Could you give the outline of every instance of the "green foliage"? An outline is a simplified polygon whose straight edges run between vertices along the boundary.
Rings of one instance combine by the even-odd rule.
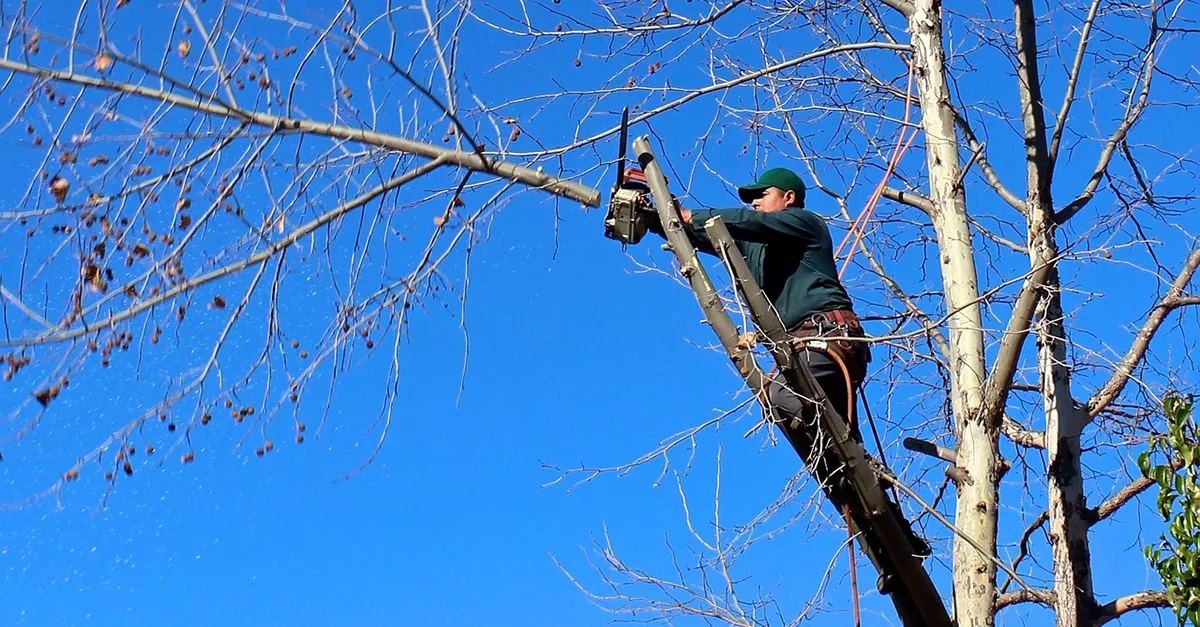
[[[1160,576],[1166,588],[1168,598],[1181,626],[1187,623],[1200,627],[1200,428],[1193,413],[1192,398],[1170,396],[1164,402],[1168,429],[1166,435],[1152,440],[1149,449],[1138,456],[1138,465],[1143,475],[1157,484],[1160,490],[1156,508],[1168,525],[1168,534],[1161,535],[1159,541],[1145,549],[1147,558]]]

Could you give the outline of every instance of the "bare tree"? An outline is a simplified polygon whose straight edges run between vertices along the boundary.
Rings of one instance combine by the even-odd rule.
[[[594,6],[512,11],[498,5],[459,4],[463,12],[498,31],[529,41],[525,62],[537,62],[541,50],[570,50],[586,63],[602,62],[602,80],[513,99],[510,111],[529,102],[606,113],[629,101],[673,156],[678,190],[693,192],[692,203],[710,200],[718,183],[743,180],[768,163],[801,162],[821,193],[809,205],[834,209],[851,232],[845,258],[860,297],[880,324],[875,346],[889,348],[877,382],[889,397],[920,388],[925,397],[899,406],[892,425],[949,444],[945,457],[955,465],[953,609],[960,625],[992,625],[999,610],[1023,602],[1050,607],[1061,625],[1101,624],[1132,610],[1164,606],[1166,596],[1154,589],[1106,600],[1095,595],[1089,534],[1146,488],[1132,466],[1131,446],[1162,428],[1159,400],[1164,390],[1189,382],[1184,328],[1167,326],[1176,310],[1200,301],[1188,291],[1200,257],[1194,220],[1183,211],[1194,198],[1196,133],[1189,131],[1182,113],[1195,104],[1196,72],[1182,52],[1195,34],[1186,3],[1081,3],[1043,8],[1018,0],[1005,16],[984,5],[945,7],[932,1],[885,0],[879,4],[827,2],[598,3]],[[612,123],[597,123],[545,153],[570,154],[612,135]],[[996,581],[1001,548],[1037,587]],[[944,418],[917,423],[899,418],[923,411]],[[1133,329],[1111,330],[1112,319],[1137,319]],[[1022,512],[1019,519],[1000,525],[1004,509]],[[1039,529],[1045,529],[1046,547],[1033,546]],[[908,472],[928,472],[928,463],[909,466]],[[1129,528],[1128,537],[1140,543],[1140,529]]]
[[[1199,78],[1187,53],[1195,35],[1194,8],[1184,2],[1070,3],[1045,7],[1015,0],[1011,13],[983,3],[946,7],[930,0],[868,2],[707,0],[643,2],[428,0],[364,14],[352,3],[330,8],[182,2],[152,8],[117,0],[47,16],[28,3],[4,10],[9,144],[32,155],[10,171],[22,185],[0,217],[8,256],[1,280],[11,396],[9,441],[28,437],[85,375],[155,381],[160,398],[86,452],[37,498],[53,494],[94,464],[113,482],[132,469],[147,427],[161,420],[188,462],[191,433],[218,416],[254,424],[262,455],[271,449],[275,419],[335,389],[338,376],[379,343],[391,385],[380,406],[380,444],[396,404],[397,355],[414,307],[461,307],[467,280],[442,271],[447,258],[466,262],[495,209],[515,198],[568,198],[590,206],[613,153],[620,107],[634,106],[633,127],[661,143],[674,190],[688,203],[725,202],[722,190],[769,164],[798,163],[814,186],[808,203],[849,234],[842,256],[860,311],[872,321],[875,360],[869,393],[891,455],[902,434],[940,442],[956,469],[948,479],[943,460],[907,456],[895,470],[928,507],[924,530],[953,544],[947,598],[959,625],[991,625],[1004,608],[1035,603],[1053,610],[1060,625],[1095,625],[1167,602],[1157,589],[1098,599],[1090,535],[1145,491],[1130,450],[1162,428],[1158,398],[1195,376],[1184,321],[1200,254],[1193,216],[1196,134],[1187,123]],[[753,520],[694,535],[702,568],[667,577],[630,566],[605,543],[601,568],[611,590],[595,597],[607,607],[665,619],[684,615],[731,624],[795,623],[818,602],[785,611],[773,594],[741,590],[734,562],[757,541],[808,524],[841,524],[801,502],[813,493],[797,478]],[[663,459],[724,418],[686,429],[631,465],[563,470],[585,479]],[[314,280],[339,297],[335,309],[300,325],[280,312],[301,308]],[[162,339],[206,349],[188,361],[154,356]],[[228,343],[255,343],[258,358],[233,364],[221,352]],[[1120,528],[1131,543],[1145,543],[1139,527]],[[287,429],[301,442],[307,427],[295,417]]]

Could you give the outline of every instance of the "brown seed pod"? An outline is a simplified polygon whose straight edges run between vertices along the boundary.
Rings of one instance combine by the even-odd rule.
[[[178,45],[178,52],[181,58],[186,58],[189,56],[191,49],[191,44],[189,40],[181,40]]]
[[[55,176],[50,183],[50,191],[58,203],[64,202],[66,197],[70,190],[70,182],[65,179]]]

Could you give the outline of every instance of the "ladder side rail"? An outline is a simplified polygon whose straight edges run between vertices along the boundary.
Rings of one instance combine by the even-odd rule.
[[[732,271],[734,282],[750,310],[752,320],[766,338],[768,347],[790,387],[807,398],[818,399],[823,406],[817,413],[821,429],[834,437],[825,439],[827,448],[837,457],[868,520],[863,527],[877,537],[895,571],[898,586],[906,590],[908,599],[893,598],[906,625],[911,617],[905,609],[916,609],[924,626],[950,625],[949,615],[928,574],[914,556],[912,546],[884,500],[885,496],[874,472],[868,465],[863,447],[851,437],[845,420],[831,404],[804,364],[796,359],[780,317],[753,277],[748,266],[720,217],[716,217],[706,222],[705,229],[721,257]],[[877,568],[887,568],[867,550]],[[864,542],[864,548],[875,549],[870,543]]]

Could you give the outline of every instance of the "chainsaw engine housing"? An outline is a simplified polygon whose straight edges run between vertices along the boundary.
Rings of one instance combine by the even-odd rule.
[[[637,244],[644,236],[647,230],[645,211],[644,192],[629,188],[617,188],[613,192],[605,222],[605,236],[626,244]]]
[[[653,211],[653,206],[649,199],[650,189],[642,172],[634,167],[622,173],[620,184],[614,187],[610,201],[608,213],[605,219],[605,236],[626,244],[637,244],[644,236],[647,231],[647,212]]]

